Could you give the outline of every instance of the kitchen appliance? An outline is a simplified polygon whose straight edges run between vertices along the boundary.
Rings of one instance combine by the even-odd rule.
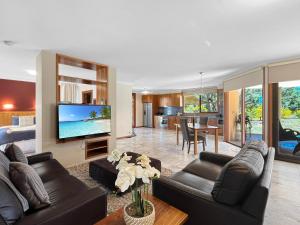
[[[152,116],[153,118],[152,111],[152,103],[143,103],[143,126],[146,127],[152,128],[153,126],[153,121]]]

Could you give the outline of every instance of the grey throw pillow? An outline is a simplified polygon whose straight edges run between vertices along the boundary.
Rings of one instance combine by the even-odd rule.
[[[263,157],[266,157],[268,153],[268,148],[267,144],[263,141],[254,141],[247,143],[244,147],[248,149],[253,149],[261,153]]]
[[[10,161],[5,154],[1,151],[0,152],[0,165],[2,165],[8,172],[9,168]]]
[[[49,205],[50,205],[50,203],[49,196],[44,187],[42,180],[33,168],[27,164],[19,162],[12,162],[10,163],[9,172],[10,178],[14,184],[25,198],[26,198],[29,204],[30,208],[35,209],[35,210],[43,208]]]
[[[11,160],[9,161],[16,162],[21,162],[27,164],[28,164],[28,162],[27,158],[24,154],[23,152],[17,145],[13,144],[9,144],[5,149],[5,155]]]
[[[260,177],[263,171],[264,165],[264,161],[263,157],[260,152],[252,149],[248,149],[240,154],[235,158],[229,162],[224,166],[215,183],[212,191],[212,195],[213,199],[217,202],[226,204],[231,205],[235,205],[240,203],[251,190]]]

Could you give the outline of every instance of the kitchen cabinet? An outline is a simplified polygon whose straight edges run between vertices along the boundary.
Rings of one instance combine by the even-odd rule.
[[[153,103],[153,99],[155,97],[152,95],[142,95],[142,102],[145,103]]]
[[[159,107],[167,107],[169,106],[178,107],[182,106],[182,98],[181,93],[175,93],[173,94],[169,94],[157,95],[158,99]]]

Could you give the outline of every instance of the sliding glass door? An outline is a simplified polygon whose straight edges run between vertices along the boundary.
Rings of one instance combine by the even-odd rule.
[[[278,133],[277,140],[278,138],[277,155],[281,158],[290,159],[294,161],[300,161],[300,80],[296,81],[280,82],[275,85],[277,94],[276,95],[277,97],[278,107],[275,108],[275,120],[277,120],[276,132]]]
[[[242,146],[243,138],[243,119],[242,115],[243,101],[242,102],[243,97],[243,93],[242,89],[238,89],[238,90],[229,91],[228,94],[228,103],[227,101],[228,112],[227,119],[229,131],[228,129],[228,142],[237,146]]]
[[[262,85],[256,85],[258,86],[249,87],[245,88],[245,114],[244,118],[245,128],[245,140],[246,142],[251,141],[258,141],[263,140],[263,92]]]
[[[226,111],[227,111],[225,120],[226,124],[224,139],[230,143],[240,147],[244,145],[247,141],[256,141],[263,140],[263,90],[262,85],[255,85],[257,86],[247,87],[242,89],[234,90],[230,91],[226,93]]]

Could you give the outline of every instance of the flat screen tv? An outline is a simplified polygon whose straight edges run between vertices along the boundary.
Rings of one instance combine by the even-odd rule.
[[[63,140],[71,138],[79,137],[94,136],[102,134],[106,134],[111,132],[111,107],[108,105],[90,105],[68,104],[59,104],[57,108],[58,119],[57,132],[57,137],[59,140]]]

